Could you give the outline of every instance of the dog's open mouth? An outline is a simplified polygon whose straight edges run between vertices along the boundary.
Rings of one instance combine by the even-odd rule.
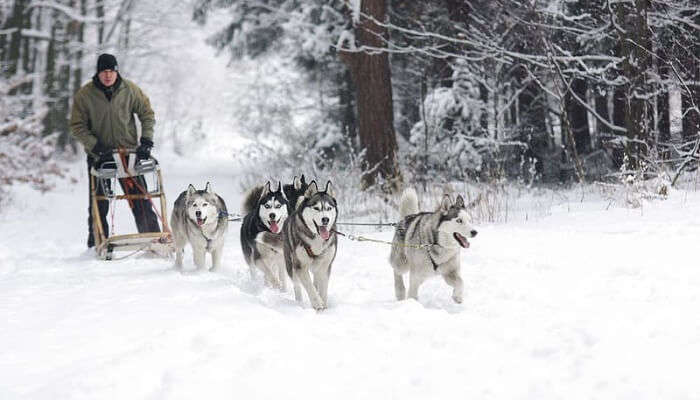
[[[325,225],[320,225],[322,226],[316,225],[319,234],[323,240],[328,240],[330,237],[330,231],[329,231],[327,226]]]
[[[280,229],[278,223],[277,225],[277,221],[271,220],[269,222],[269,228],[271,232],[276,234],[279,233]]]
[[[459,243],[461,247],[465,248],[469,248],[470,244],[466,238],[462,235],[460,233],[454,232],[453,235],[455,239]]]
[[[207,218],[206,217],[202,218],[197,216],[196,221],[198,225],[198,226],[202,226],[206,221]]]

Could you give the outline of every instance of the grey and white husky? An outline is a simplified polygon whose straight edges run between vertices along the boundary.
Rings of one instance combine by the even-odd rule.
[[[243,255],[250,268],[251,277],[255,276],[256,267],[264,273],[266,283],[271,286],[282,290],[286,289],[286,279],[281,232],[288,214],[287,205],[287,200],[282,191],[281,182],[274,192],[269,181],[263,186],[258,186],[248,191],[244,198],[243,209],[246,214],[241,225],[240,237]]]
[[[212,260],[212,271],[220,268],[225,235],[228,225],[226,204],[222,198],[212,191],[211,186],[208,181],[204,190],[197,190],[191,183],[187,190],[182,192],[174,203],[171,219],[171,224],[176,253],[175,268],[182,269],[185,244],[190,243],[193,253],[193,258],[198,271],[205,271],[206,253],[210,253]]]
[[[448,194],[444,196],[438,210],[434,212],[419,212],[416,190],[409,188],[403,192],[400,202],[400,220],[395,232],[390,258],[390,262],[394,271],[395,292],[397,300],[405,300],[406,294],[403,275],[409,272],[409,284],[408,297],[417,299],[420,285],[427,279],[436,275],[441,275],[447,284],[453,288],[452,298],[457,303],[463,302],[463,283],[460,273],[460,249],[470,247],[468,239],[476,236],[477,232],[470,224],[470,217],[466,210],[463,197],[459,195],[454,202]]]
[[[336,255],[337,247],[337,237],[334,233],[337,214],[337,204],[330,180],[323,191],[319,191],[316,182],[312,180],[295,210],[288,218],[283,230],[284,255],[287,272],[294,285],[295,301],[302,302],[301,286],[305,289],[312,307],[318,311],[327,308],[327,293],[331,267]]]

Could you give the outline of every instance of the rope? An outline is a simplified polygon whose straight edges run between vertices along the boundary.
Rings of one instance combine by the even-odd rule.
[[[112,256],[111,261],[118,261],[123,260],[132,256],[147,249],[150,245],[151,244],[145,244],[145,245],[138,249],[133,252],[121,257],[113,257]]]
[[[109,202],[109,208],[111,211],[111,231],[113,235],[116,231],[114,220],[115,213],[114,202],[114,198],[111,198]]]
[[[385,244],[389,244],[387,245],[402,247],[418,249],[429,249],[436,244],[421,244],[415,245],[411,244],[390,242],[377,239],[368,238],[361,236],[357,236],[350,234],[345,234],[332,229],[332,232],[339,235],[347,238],[352,241],[365,242],[363,241]]]
[[[398,223],[394,222],[388,223],[361,223],[341,222],[336,222],[337,225],[361,226],[389,226],[394,227],[398,226]]]
[[[219,211],[219,218],[226,217],[228,217],[228,221],[230,222],[234,222],[243,220],[244,216],[239,215],[241,214],[234,213],[230,213],[223,211]]]

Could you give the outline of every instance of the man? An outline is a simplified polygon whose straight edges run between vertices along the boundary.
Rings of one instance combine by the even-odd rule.
[[[153,129],[155,122],[154,114],[148,98],[136,84],[119,76],[117,59],[112,54],[101,54],[97,61],[97,73],[93,76],[92,81],[83,86],[75,95],[70,120],[71,133],[84,147],[87,153],[88,172],[92,166],[98,166],[107,161],[111,161],[113,150],[121,148],[136,149],[137,156],[141,159],[149,158],[153,142]],[[160,227],[149,200],[131,200],[130,204],[139,232],[160,232]],[[142,176],[136,179],[120,179],[120,185],[126,194],[141,194],[141,188],[146,190],[146,183]],[[97,203],[105,235],[110,236],[106,217],[109,210],[109,202],[104,200]],[[94,240],[92,226],[92,202],[89,202],[88,247],[94,247]],[[137,131],[134,114],[138,116],[142,129],[141,140],[137,142]],[[103,194],[99,187],[98,195]]]

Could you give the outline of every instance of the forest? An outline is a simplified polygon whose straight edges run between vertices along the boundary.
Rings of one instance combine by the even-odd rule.
[[[514,180],[536,185],[664,177],[671,186],[683,172],[697,169],[700,132],[700,5],[695,0],[531,0],[433,0],[414,2],[387,0],[193,0],[188,2],[117,0],[1,0],[0,11],[0,179],[4,184],[23,179],[41,186],[46,174],[60,173],[56,153],[68,157],[81,151],[69,134],[68,120],[73,93],[92,77],[96,55],[109,51],[130,62],[137,77],[160,69],[172,74],[172,62],[198,64],[201,60],[178,57],[170,33],[188,24],[207,32],[201,36],[220,56],[255,68],[279,59],[297,74],[304,103],[272,84],[262,98],[251,96],[238,107],[218,113],[240,113],[235,130],[254,141],[248,153],[284,155],[275,159],[295,160],[302,157],[318,169],[351,165],[361,169],[361,187],[377,186],[391,193],[405,182]],[[163,113],[157,128],[164,132],[169,124],[189,106],[183,100]],[[188,120],[177,135],[201,129],[202,121]],[[224,98],[224,91],[207,93],[211,98]],[[165,132],[160,140],[173,140],[174,133]],[[182,67],[173,80],[189,73]]]

